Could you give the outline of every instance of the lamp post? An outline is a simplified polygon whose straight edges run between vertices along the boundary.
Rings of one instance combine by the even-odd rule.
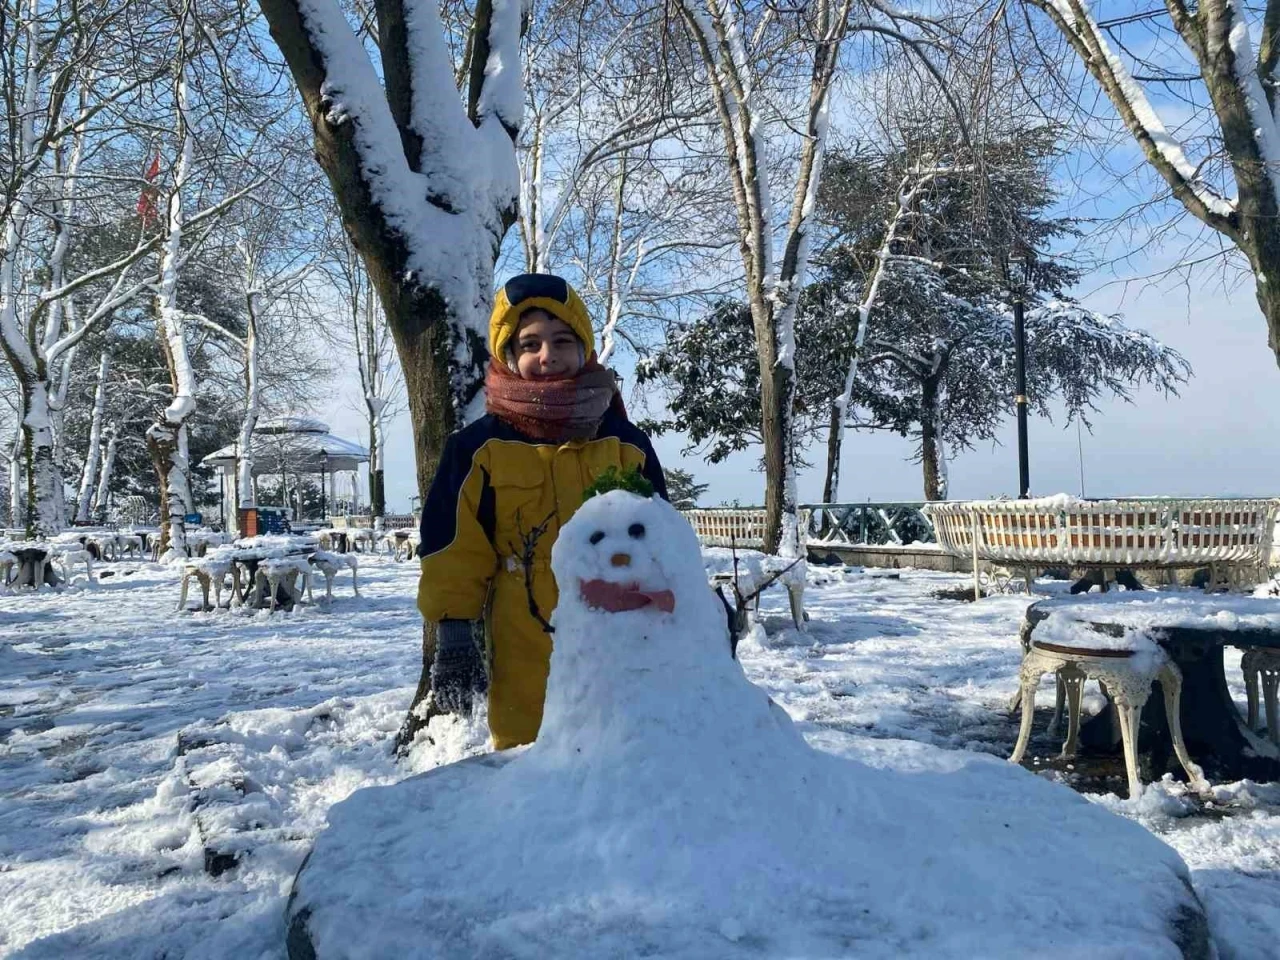
[[[1029,463],[1027,430],[1028,418],[1027,409],[1028,405],[1025,358],[1026,349],[1025,330],[1024,296],[1031,277],[1031,254],[1025,248],[1019,247],[1009,258],[1009,276],[1014,328],[1015,362],[1015,402],[1017,421],[1019,477],[1019,499],[1029,498]]]
[[[321,499],[321,522],[327,524],[326,474],[327,466],[327,452],[323,447],[320,451],[321,463],[321,483],[320,487]]]

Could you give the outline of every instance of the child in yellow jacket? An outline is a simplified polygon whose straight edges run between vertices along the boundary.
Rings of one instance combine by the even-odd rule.
[[[488,657],[489,726],[496,749],[533,742],[540,726],[552,641],[544,626],[559,599],[549,560],[557,533],[582,503],[585,490],[610,467],[623,471],[637,468],[665,500],[663,472],[648,437],[627,419],[614,374],[597,362],[591,323],[584,302],[563,278],[542,274],[524,274],[511,278],[497,294],[489,331],[490,362],[486,375],[486,416],[449,436],[422,512],[418,606],[425,619],[439,624],[437,653],[430,673],[435,704],[452,713],[469,710],[473,695],[484,690],[486,675],[477,640],[483,635]],[[529,559],[526,547],[540,527]],[[526,582],[526,565],[531,566],[531,587]]]

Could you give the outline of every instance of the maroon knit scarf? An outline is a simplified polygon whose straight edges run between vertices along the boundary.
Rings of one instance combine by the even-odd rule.
[[[543,442],[562,443],[574,439],[593,439],[606,411],[613,405],[626,416],[613,372],[601,366],[593,355],[574,377],[561,380],[525,380],[492,357],[486,375],[486,410],[508,423],[524,435]]]

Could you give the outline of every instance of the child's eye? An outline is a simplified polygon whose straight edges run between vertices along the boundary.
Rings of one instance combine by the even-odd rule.
[[[539,343],[532,341],[521,343],[520,348],[523,352],[536,352],[539,348]]]

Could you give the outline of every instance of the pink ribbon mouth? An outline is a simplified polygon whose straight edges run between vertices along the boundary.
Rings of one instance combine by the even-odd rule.
[[[652,606],[663,612],[672,613],[675,608],[675,598],[671,590],[644,591],[635,584],[622,584],[599,579],[580,581],[580,596],[588,607],[609,612],[625,612]]]

